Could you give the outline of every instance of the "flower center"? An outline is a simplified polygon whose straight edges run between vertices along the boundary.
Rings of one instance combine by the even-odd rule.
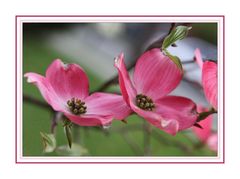
[[[142,94],[138,94],[136,97],[136,103],[138,107],[145,110],[152,111],[155,107],[155,106],[151,98],[147,96]]]
[[[72,99],[67,101],[67,104],[69,109],[73,114],[77,115],[86,113],[87,106],[86,108],[85,102],[81,101],[81,100],[76,98],[72,98]]]

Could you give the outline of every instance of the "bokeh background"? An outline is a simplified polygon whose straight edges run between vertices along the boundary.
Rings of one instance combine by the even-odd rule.
[[[171,25],[170,23],[59,23],[24,23],[23,28],[23,73],[30,72],[35,72],[44,75],[47,68],[52,61],[57,58],[61,59],[66,63],[76,63],[82,66],[88,74],[91,92],[97,89],[106,81],[110,79],[117,74],[117,70],[113,67],[114,59],[121,51],[125,54],[126,65],[132,64],[150,44],[167,33]],[[38,90],[35,86],[27,83],[25,78],[23,84],[23,156],[30,156],[86,155],[91,156],[141,156],[145,155],[160,156],[216,156],[217,154],[204,145],[202,145],[190,129],[179,133],[175,136],[169,135],[154,127],[151,127],[151,134],[146,133],[146,122],[141,118],[135,115],[129,116],[126,120],[129,122],[126,124],[120,121],[114,121],[112,126],[108,129],[104,129],[96,127],[81,127],[73,126],[73,141],[77,144],[72,151],[66,150],[60,150],[49,153],[44,153],[40,135],[40,132],[50,133],[52,120],[54,116],[53,112],[47,108],[32,102],[31,99],[45,103]],[[176,43],[178,47],[170,47],[169,50],[172,54],[177,55],[183,61],[184,77],[179,87],[172,92],[172,94],[189,97],[194,101],[202,106],[209,107],[202,90],[201,81],[201,72],[199,68],[196,64],[191,62],[194,56],[194,50],[200,47],[204,58],[208,59],[217,60],[217,23],[192,23],[192,29],[187,38]],[[58,146],[64,147],[67,143],[61,122],[59,122],[55,132]],[[112,92],[119,92],[119,85],[113,85],[105,91]],[[217,117],[215,115],[214,120],[213,130],[217,131]]]

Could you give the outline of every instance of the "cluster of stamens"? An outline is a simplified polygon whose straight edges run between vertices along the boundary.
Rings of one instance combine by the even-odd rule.
[[[86,113],[87,106],[86,108],[85,102],[81,101],[81,100],[76,98],[72,98],[72,99],[67,101],[67,104],[69,109],[73,114],[77,115]]]
[[[136,103],[138,107],[145,110],[152,111],[155,107],[154,103],[153,103],[152,99],[147,96],[142,94],[138,94],[136,97]]]

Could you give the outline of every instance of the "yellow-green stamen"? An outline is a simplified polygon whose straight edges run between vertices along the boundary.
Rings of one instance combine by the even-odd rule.
[[[142,94],[138,94],[136,97],[136,103],[138,107],[144,110],[151,111],[155,108],[155,106],[151,98],[147,96]]]
[[[67,101],[67,104],[69,109],[73,114],[77,115],[86,113],[87,108],[85,104],[85,102],[81,101],[82,100],[76,98],[72,98],[72,99]]]

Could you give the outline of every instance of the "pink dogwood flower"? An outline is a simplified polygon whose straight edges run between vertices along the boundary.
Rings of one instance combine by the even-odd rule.
[[[201,55],[201,53],[199,49],[197,49],[196,48],[195,53],[196,60],[199,66],[202,70],[202,83],[204,92],[207,99],[210,104],[217,110],[218,102],[218,89],[217,70],[217,63],[212,61],[207,61],[203,62]]]
[[[161,129],[170,134],[175,135],[179,131],[189,128],[196,122],[197,116],[195,103],[191,100],[187,98],[178,96],[167,96],[171,91],[177,87],[182,78],[182,70],[168,57],[161,52],[160,49],[155,48],[146,52],[138,59],[135,67],[132,81],[131,81],[124,62],[124,56],[122,52],[115,60],[115,66],[118,70],[120,88],[124,99],[133,111],[144,118],[153,125]]]
[[[202,143],[207,144],[208,147],[213,151],[217,152],[218,146],[218,138],[217,133],[212,131],[213,115],[209,115],[208,117],[198,123],[202,128],[194,127],[192,128],[193,132]],[[206,109],[200,106],[197,107],[199,113],[202,112],[208,111],[208,109]]]
[[[41,93],[43,97],[52,108],[56,111],[63,112],[65,116],[71,120],[72,122],[82,126],[102,126],[110,124],[113,118],[121,120],[128,116],[131,112],[131,111],[124,101],[122,96],[114,94],[103,93],[97,92],[89,95],[89,84],[87,75],[84,71],[79,65],[75,64],[64,64],[61,60],[57,59],[48,67],[45,77],[35,73],[30,72],[24,75],[29,83],[32,83],[37,86]]]

